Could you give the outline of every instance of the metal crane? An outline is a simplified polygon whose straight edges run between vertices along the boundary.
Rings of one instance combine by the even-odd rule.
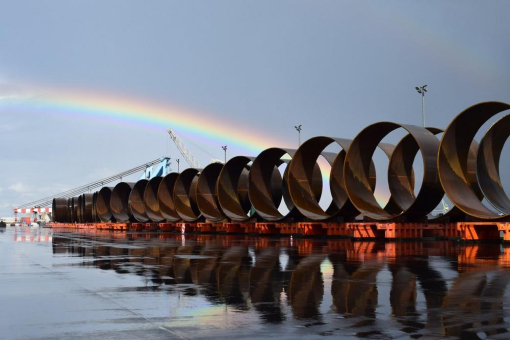
[[[175,133],[172,129],[168,129],[168,133],[182,155],[188,164],[193,168],[199,169],[200,167],[199,163],[193,155],[182,141]]]

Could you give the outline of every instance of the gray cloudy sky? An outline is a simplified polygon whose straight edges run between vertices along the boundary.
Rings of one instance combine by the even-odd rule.
[[[510,101],[510,2],[506,1],[219,1],[13,1],[0,0],[0,145],[2,165],[0,169],[0,216],[11,215],[11,207],[95,180],[156,158],[168,152],[177,158],[176,149],[169,142],[163,125],[160,131],[114,122],[99,122],[86,116],[56,114],[24,104],[25,98],[38,95],[32,88],[71,89],[76,92],[91,93],[180,107],[196,112],[236,129],[240,126],[254,134],[273,136],[287,146],[298,143],[294,125],[303,124],[303,138],[324,135],[352,138],[367,124],[384,120],[421,125],[421,100],[413,87],[428,83],[430,91],[426,97],[427,125],[443,128],[463,109],[477,102],[488,100]],[[221,140],[199,141],[184,135],[221,159]],[[192,145],[188,145],[201,162],[206,163],[212,157]],[[229,143],[232,153],[243,153],[243,147]]]

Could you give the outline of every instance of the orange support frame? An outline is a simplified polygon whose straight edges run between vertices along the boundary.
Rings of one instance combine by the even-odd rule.
[[[472,241],[495,240],[500,240],[500,235],[499,224],[508,224],[506,223],[477,222],[461,222],[457,224],[457,228],[460,233],[461,239],[465,241]]]
[[[197,232],[212,233],[272,235],[334,236],[353,237],[359,239],[381,238],[392,239],[415,239],[425,237],[437,237],[456,238],[468,241],[499,240],[502,231],[504,241],[510,242],[510,222],[469,222],[447,223],[403,223],[391,222],[387,223],[375,222],[361,222],[349,223],[325,222],[273,223],[266,222],[262,223],[240,223],[236,222],[220,223],[207,222],[203,223],[168,223],[50,223],[49,225],[55,228],[89,230],[120,230],[143,231],[175,231],[180,232],[184,230],[189,233]]]

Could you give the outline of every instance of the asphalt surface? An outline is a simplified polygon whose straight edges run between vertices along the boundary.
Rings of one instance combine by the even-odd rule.
[[[0,230],[0,339],[233,339],[276,338],[280,339],[365,338],[383,339],[404,338],[439,338],[444,337],[510,339],[510,249],[497,244],[461,245],[448,241],[387,243],[379,242],[356,242],[340,239],[302,239],[215,235],[184,235],[167,233],[73,232],[39,228],[8,227]]]

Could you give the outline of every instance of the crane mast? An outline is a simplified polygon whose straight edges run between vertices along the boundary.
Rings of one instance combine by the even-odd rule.
[[[168,129],[168,132],[171,138],[182,155],[186,161],[192,168],[196,168],[196,169],[200,168],[199,162],[196,159],[179,137],[177,136],[173,130],[174,129]]]

